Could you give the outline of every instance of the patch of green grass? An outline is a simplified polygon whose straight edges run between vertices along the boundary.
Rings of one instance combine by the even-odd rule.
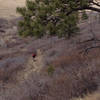
[[[49,76],[50,75],[51,77],[51,74],[52,76],[55,70],[53,65],[49,65],[47,71]]]
[[[82,20],[87,20],[88,18],[88,16],[84,10],[82,13]]]

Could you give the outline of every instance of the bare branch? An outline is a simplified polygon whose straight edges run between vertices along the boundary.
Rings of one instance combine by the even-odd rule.
[[[99,6],[100,8],[100,6],[99,2],[93,2],[92,1],[93,5]]]
[[[90,10],[98,12],[100,12],[100,9],[98,8],[88,6],[85,6],[77,8],[70,10],[72,11],[67,12],[66,16],[67,15],[69,15],[74,12],[81,10]]]
[[[91,49],[100,48],[100,46],[92,46],[87,48],[81,52],[80,53],[88,54],[88,53]]]

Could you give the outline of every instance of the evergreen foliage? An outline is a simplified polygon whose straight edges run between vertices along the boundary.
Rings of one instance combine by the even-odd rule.
[[[45,35],[57,35],[59,37],[67,37],[69,38],[77,33],[79,29],[77,26],[78,18],[78,11],[72,13],[68,15],[68,12],[70,12],[74,9],[77,9],[77,7],[84,7],[89,5],[89,1],[87,0],[55,0],[36,0],[34,1],[30,0],[26,0],[26,6],[24,7],[19,7],[17,8],[17,12],[21,14],[23,18],[24,19],[19,22],[19,34],[22,36],[35,36],[40,38],[41,37]]]
[[[53,65],[49,65],[47,71],[49,76],[50,75],[51,77],[51,74],[52,76],[55,70]]]
[[[88,19],[88,14],[87,16],[85,9],[82,13],[82,20],[84,20]]]

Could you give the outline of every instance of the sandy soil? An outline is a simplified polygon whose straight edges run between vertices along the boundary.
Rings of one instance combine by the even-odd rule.
[[[18,16],[18,14],[16,14],[16,7],[19,6],[24,6],[25,4],[25,0],[7,0],[3,1],[5,0],[0,0],[0,18],[5,18],[9,19],[10,17],[10,19],[16,17],[14,16]]]

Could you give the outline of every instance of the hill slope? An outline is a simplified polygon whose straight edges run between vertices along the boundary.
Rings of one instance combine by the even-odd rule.
[[[94,91],[98,91],[98,90],[100,86],[100,54],[99,56],[100,49],[98,48],[90,49],[87,54],[86,52],[84,55],[84,50],[89,47],[96,45],[100,45],[99,41],[94,42],[96,41],[83,42],[89,40],[95,35],[99,40],[100,32],[100,28],[99,17],[98,15],[96,19],[96,15],[98,14],[93,12],[88,20],[84,22],[79,24],[81,30],[79,35],[75,37],[73,37],[69,40],[65,40],[64,38],[59,39],[58,37],[44,37],[40,39],[36,39],[35,37],[31,37],[23,38],[18,36],[17,27],[17,22],[20,18],[9,20],[0,19],[2,23],[1,25],[0,23],[0,84],[0,100],[68,100],[74,97],[77,97],[85,95],[89,92],[90,93],[94,93]],[[33,61],[32,54],[33,53],[40,49],[42,53],[42,54],[37,55],[36,60],[37,61]]]

